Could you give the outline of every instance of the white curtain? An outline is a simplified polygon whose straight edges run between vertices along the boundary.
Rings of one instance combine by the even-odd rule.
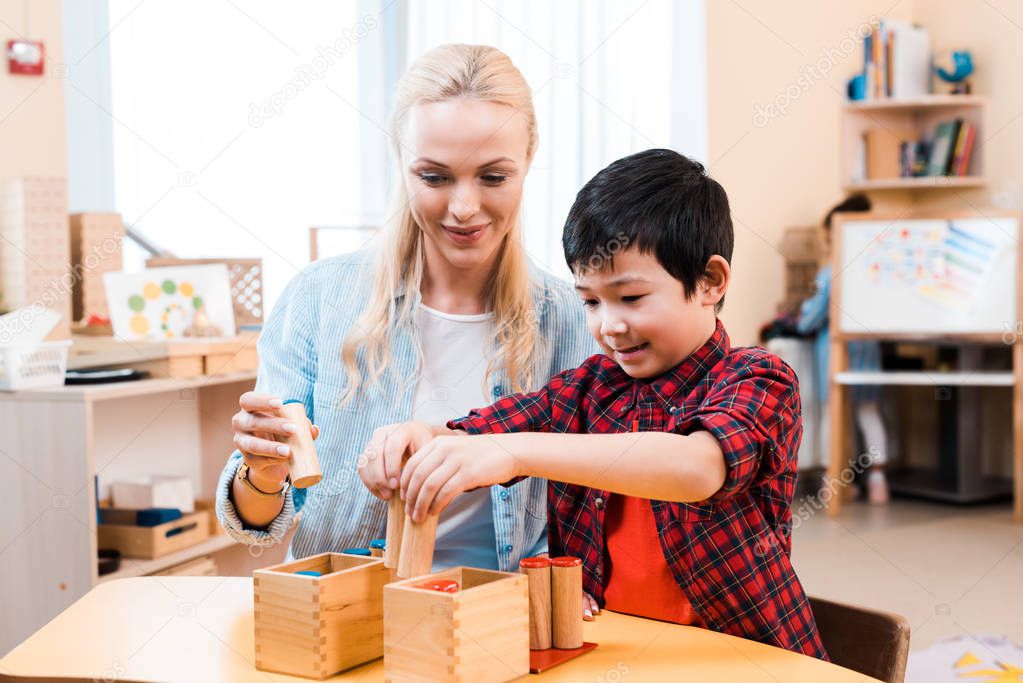
[[[651,147],[668,147],[704,161],[706,154],[705,20],[702,0],[619,0],[611,1],[573,0],[410,0],[406,56],[409,61],[438,44],[453,42],[492,44],[508,54],[533,88],[541,144],[526,183],[524,210],[525,244],[531,255],[553,272],[567,276],[560,243],[563,222],[578,190],[592,175],[617,158]]]
[[[704,0],[621,0],[602,2],[579,0],[386,0],[274,2],[267,0],[181,0],[171,3],[110,0],[111,117],[113,121],[116,209],[151,240],[183,257],[262,256],[267,311],[287,281],[308,261],[308,227],[375,224],[386,210],[389,150],[384,132],[395,81],[411,60],[433,46],[447,42],[489,43],[508,53],[533,87],[541,142],[527,183],[524,216],[527,250],[546,268],[566,276],[560,245],[562,223],[578,189],[595,172],[618,157],[653,146],[671,147],[702,160],[706,155],[706,85]],[[141,268],[142,253],[128,254],[127,269]]]
[[[145,2],[135,0],[110,0],[110,35],[116,208],[154,242],[182,257],[262,257],[264,264],[264,296],[270,306],[286,283],[308,260],[309,226],[358,224],[361,219],[358,114],[339,97],[354,101],[358,91],[357,46],[368,32],[354,2],[304,0],[300,6],[266,0]],[[141,268],[139,252],[125,268]]]

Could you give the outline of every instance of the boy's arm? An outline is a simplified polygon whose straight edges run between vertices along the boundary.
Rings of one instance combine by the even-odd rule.
[[[683,502],[703,500],[719,489],[725,480],[725,460],[716,440],[707,431],[686,435],[658,432],[633,432],[616,434],[513,433],[480,435],[467,438],[443,437],[435,439],[409,460],[402,475],[402,489],[407,509],[417,521],[428,512],[439,513],[457,493],[478,487],[501,483],[523,476],[532,476],[652,499]]]
[[[382,500],[389,500],[398,487],[405,455],[419,451],[434,438],[440,436],[507,432],[512,430],[521,431],[541,431],[549,428],[553,411],[558,411],[571,401],[566,401],[565,378],[576,370],[567,370],[552,379],[548,385],[531,394],[514,394],[503,398],[488,407],[471,410],[469,415],[449,422],[447,427],[419,422],[408,422],[385,425],[376,429],[359,460],[357,470],[362,481],[369,491]]]
[[[797,377],[790,367],[775,355],[759,350],[749,361],[737,366],[718,381],[698,408],[689,415],[679,414],[675,429],[678,434],[704,430],[714,436],[722,451],[726,467],[726,478],[720,489],[710,497],[710,501],[725,499],[767,482],[788,470],[795,471],[797,454],[802,434],[801,409]]]
[[[775,357],[765,353],[720,378],[696,411],[677,419],[671,432],[644,432],[603,435],[575,434],[493,434],[469,439],[453,437],[435,439],[408,462],[401,483],[408,511],[420,520],[428,511],[439,513],[458,492],[523,476],[536,476],[641,497],[680,502],[725,498],[778,475],[791,465],[801,436],[800,411],[796,379],[790,368]]]

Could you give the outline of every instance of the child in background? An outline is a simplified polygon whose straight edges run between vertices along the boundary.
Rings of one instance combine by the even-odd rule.
[[[832,271],[829,258],[832,234],[831,230],[833,215],[840,212],[865,212],[871,209],[870,199],[863,195],[853,195],[831,209],[824,220],[824,262],[815,279],[813,296],[803,302],[796,328],[800,334],[816,333],[814,353],[817,394],[821,403],[823,420],[826,425],[827,407],[829,396],[829,357],[830,351],[829,314],[830,287],[832,279]],[[876,385],[859,385],[852,388],[851,397],[855,418],[860,430],[864,446],[871,457],[871,463],[868,467],[866,481],[867,500],[873,504],[888,503],[889,494],[885,468],[887,461],[887,446],[885,425],[880,410],[880,387]],[[849,369],[861,371],[876,371],[881,369],[880,343],[868,340],[848,342]],[[822,444],[828,444],[827,430],[822,431]],[[833,425],[828,424],[826,429],[833,429]]]
[[[593,612],[602,607],[650,618],[700,626],[826,659],[809,603],[790,561],[791,502],[796,478],[796,456],[802,430],[797,378],[786,364],[761,348],[733,348],[717,315],[729,284],[733,233],[727,197],[720,185],[706,175],[702,166],[670,150],[648,150],[617,161],[600,172],[579,192],[564,229],[563,244],[590,330],[604,352],[556,376],[537,393],[511,395],[438,428],[414,423],[394,426],[378,448],[390,477],[401,471],[400,490],[413,521],[438,513],[461,491],[531,476],[549,479],[549,553],[582,557],[584,587]],[[431,428],[434,436],[401,467],[401,456],[416,435]]]

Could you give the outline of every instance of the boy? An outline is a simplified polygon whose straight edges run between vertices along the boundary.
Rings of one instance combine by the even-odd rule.
[[[726,193],[698,164],[670,150],[649,150],[615,161],[580,190],[564,228],[563,244],[592,333],[605,352],[557,376],[536,393],[512,395],[440,427],[417,426],[391,431],[384,449],[383,470],[396,473],[403,448],[416,451],[401,472],[400,489],[414,521],[439,512],[460,492],[529,475],[549,479],[549,543],[551,555],[569,554],[583,558],[584,588],[599,606],[647,617],[700,626],[826,659],[808,601],[789,561],[791,510],[802,421],[796,376],[781,360],[759,348],[733,348],[717,316],[729,283],[733,233]]]

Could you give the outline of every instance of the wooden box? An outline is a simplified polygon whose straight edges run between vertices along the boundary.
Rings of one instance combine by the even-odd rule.
[[[528,580],[525,575],[464,567],[457,567],[445,571],[393,583],[384,587],[384,661],[386,681],[491,682],[508,681],[529,673],[529,617]],[[461,587],[457,593],[447,593],[418,587],[426,582],[453,580]]]
[[[205,511],[198,511],[194,513],[184,515],[178,520],[150,527],[121,524],[101,524],[97,526],[97,541],[100,548],[120,550],[125,557],[152,559],[186,548],[206,540],[209,536],[209,513]]]
[[[124,225],[119,213],[77,213],[70,215],[70,242],[72,267],[74,271],[72,309],[72,321],[81,321],[91,313],[109,319],[109,309],[102,275],[107,272],[117,272],[123,270],[121,245],[124,235]]]
[[[325,553],[254,571],[255,662],[257,670],[324,679],[338,672],[380,657],[383,652],[383,589],[391,575],[381,559],[332,553]],[[300,575],[298,571],[319,571],[321,576]]]

